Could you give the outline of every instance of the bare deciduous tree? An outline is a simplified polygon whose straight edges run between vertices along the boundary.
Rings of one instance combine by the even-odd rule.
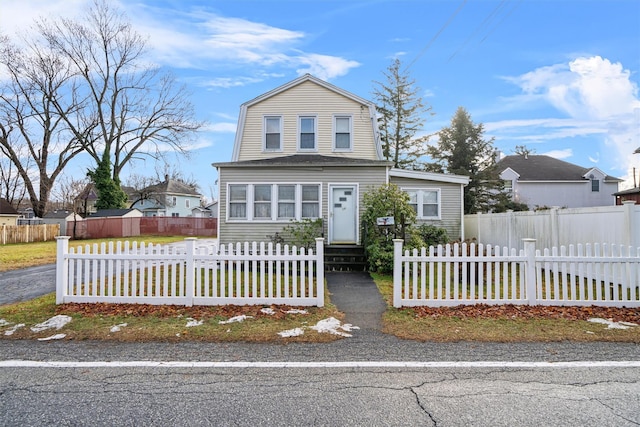
[[[178,86],[172,75],[161,72],[160,68],[145,62],[146,41],[131,25],[125,17],[103,0],[95,0],[84,20],[76,21],[63,19],[55,22],[40,21],[37,28],[55,52],[66,61],[71,62],[78,74],[77,84],[83,96],[82,107],[73,114],[65,114],[64,105],[58,105],[61,116],[94,159],[99,164],[105,151],[111,152],[112,158],[113,178],[118,182],[123,167],[137,156],[150,156],[156,159],[161,158],[164,151],[180,152],[186,154],[189,140],[203,124],[194,119],[194,110],[184,86]]]

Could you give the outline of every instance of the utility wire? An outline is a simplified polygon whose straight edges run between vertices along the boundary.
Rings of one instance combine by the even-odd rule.
[[[406,68],[407,72],[411,67],[428,49],[433,43],[440,35],[450,24],[463,7],[466,4],[467,0],[463,0],[459,6],[453,13],[446,22],[432,38],[422,50]]]
[[[481,38],[480,44],[481,44],[492,34],[494,30],[504,22],[513,12],[520,4],[523,0],[519,0],[507,13],[503,17],[485,36],[482,40]]]
[[[457,54],[461,52],[476,35],[484,27],[489,23],[498,12],[505,4],[509,0],[502,0],[491,12],[482,22],[472,33],[458,49],[448,58],[447,62],[450,62]]]

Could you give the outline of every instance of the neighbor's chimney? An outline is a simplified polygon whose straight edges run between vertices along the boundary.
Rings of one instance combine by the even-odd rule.
[[[167,174],[165,174],[165,182],[168,182],[169,180],[169,175]]]

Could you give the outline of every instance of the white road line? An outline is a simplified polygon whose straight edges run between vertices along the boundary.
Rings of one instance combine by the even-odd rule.
[[[127,368],[131,367],[152,368],[554,368],[570,369],[575,368],[640,368],[640,361],[585,361],[551,362],[519,361],[510,362],[504,361],[452,361],[428,362],[406,361],[356,361],[334,362],[209,362],[187,361],[42,361],[17,360],[5,360],[0,362],[0,368]]]

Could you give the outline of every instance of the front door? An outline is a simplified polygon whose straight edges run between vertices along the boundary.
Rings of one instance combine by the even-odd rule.
[[[357,242],[357,186],[349,185],[344,186],[337,186],[331,187],[331,197],[330,212],[331,218],[330,243],[350,243],[352,244]]]

